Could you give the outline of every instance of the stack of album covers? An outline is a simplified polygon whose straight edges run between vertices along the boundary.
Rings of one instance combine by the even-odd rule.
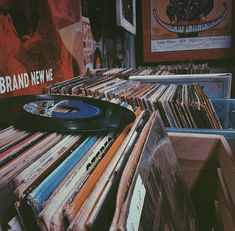
[[[210,70],[208,63],[197,64],[189,63],[181,63],[183,64],[167,65],[160,65],[159,68],[167,70],[171,73],[174,74],[204,74],[209,73],[209,68]]]
[[[161,120],[159,113],[155,112],[150,115],[136,107],[136,121],[121,128],[102,132],[79,134],[70,134],[39,132],[30,132],[18,130],[13,127],[8,127],[0,131],[0,196],[0,222],[3,230],[10,226],[10,230],[31,230],[116,230],[120,227],[124,230],[146,230],[145,224],[148,224],[148,230],[162,230],[166,228],[183,231],[197,230],[197,221],[194,208],[180,172],[174,152]]]
[[[209,73],[209,67],[207,63],[198,64],[188,63],[184,63],[180,64],[167,65],[149,66],[141,66],[137,68],[123,68],[101,69],[95,69],[86,74],[90,76],[96,76],[94,75],[105,76],[115,76],[123,79],[127,79],[131,76],[142,75],[146,76],[149,75],[164,75],[185,74],[205,74]]]
[[[209,67],[208,63],[197,64],[189,63],[180,63],[182,64],[177,64],[165,65],[161,64],[157,66],[141,66],[137,68],[116,68],[112,69],[116,71],[113,72],[118,74],[123,77],[127,78],[128,76],[135,75],[155,75],[176,74],[204,74],[209,73]],[[105,75],[109,74],[106,71],[108,70],[102,70],[98,72],[100,73],[99,74]]]
[[[110,76],[99,76],[91,78],[79,77],[72,80],[53,85],[47,88],[47,93],[54,94],[70,94],[98,98],[104,98],[110,100],[116,99],[122,102],[126,102],[134,108],[139,106],[142,110],[146,110],[151,113],[157,110],[159,111],[165,126],[175,128],[207,128],[218,129],[222,128],[219,120],[214,110],[212,103],[203,90],[199,83],[191,84],[172,84],[168,85],[156,83],[143,83],[139,81],[134,81],[122,79],[110,73]],[[110,72],[114,71],[113,68]]]

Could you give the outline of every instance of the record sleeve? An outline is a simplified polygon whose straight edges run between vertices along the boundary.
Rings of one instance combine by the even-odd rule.
[[[183,178],[181,174],[174,150],[166,133],[162,122],[159,113],[156,113],[153,118],[147,135],[145,141],[142,145],[142,149],[139,160],[131,162],[135,157],[130,157],[130,161],[127,165],[122,176],[117,198],[116,215],[112,225],[111,230],[185,230],[198,230],[195,209]],[[130,172],[132,168],[134,171]]]

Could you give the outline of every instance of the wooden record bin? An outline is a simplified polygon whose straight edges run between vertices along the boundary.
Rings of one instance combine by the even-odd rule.
[[[235,198],[235,185],[234,181],[235,171],[235,165],[234,156],[227,142],[223,136],[219,135],[192,134],[170,132],[169,135],[179,163],[181,170],[195,206],[199,223],[199,230],[217,230],[230,231],[235,230],[235,208],[234,204]]]
[[[235,164],[234,155],[224,137],[220,135],[212,135],[189,133],[181,133],[169,132],[169,136],[177,157],[183,177],[190,192],[194,203],[197,214],[200,227],[199,226],[199,231],[207,231],[211,230],[220,231],[230,231],[235,230],[235,181]],[[0,210],[1,214],[0,219],[4,219],[7,211],[10,212],[15,200],[13,192],[14,188],[10,184],[8,188],[1,189],[0,194],[1,201],[5,203],[5,208],[3,208],[1,203]]]

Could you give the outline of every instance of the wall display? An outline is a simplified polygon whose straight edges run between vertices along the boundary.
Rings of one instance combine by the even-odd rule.
[[[107,10],[108,6],[106,1],[101,0],[95,1],[82,0],[78,2],[80,2],[80,6],[78,14],[80,16],[79,20],[71,22],[70,25],[64,27],[60,27],[59,31],[63,41],[67,48],[73,56],[75,61],[74,63],[76,68],[76,61],[78,65],[77,69],[78,69],[76,76],[80,74],[90,73],[94,69],[98,69],[108,65],[109,66],[113,66],[106,62],[105,61],[105,50],[110,49],[105,47],[107,45],[104,41],[104,33],[107,29],[104,25],[104,21],[109,21],[109,19],[105,18],[107,11],[110,11],[110,9]],[[75,3],[71,0],[70,6],[72,9]],[[64,20],[63,16],[59,22]],[[70,9],[68,7],[68,12]]]
[[[80,0],[71,0],[59,1],[53,0],[49,2],[50,7],[52,10],[53,17],[57,26],[58,29],[63,28],[67,26],[69,26],[75,23],[80,21],[81,13],[81,5]]]
[[[60,35],[66,47],[70,52],[73,56],[74,60],[73,64],[77,71],[74,75],[84,74],[95,68],[94,63],[96,59],[96,53],[97,47],[100,51],[100,55],[102,58],[100,64],[102,67],[103,63],[103,43],[101,40],[97,42],[94,39],[94,34],[93,36],[91,25],[88,17],[81,16],[79,21],[75,22],[68,26],[59,29]]]
[[[73,77],[74,73],[72,63],[72,57],[64,45],[58,32],[54,16],[55,10],[53,9],[60,5],[60,10],[62,6],[59,3],[55,6],[48,2],[42,0],[34,2],[26,0],[27,1],[1,1],[0,6],[0,46],[1,50],[0,59],[0,97],[14,95],[33,94],[42,93],[42,89],[49,84],[62,81]],[[70,18],[73,22],[78,19]],[[68,19],[65,24],[67,25]]]
[[[195,0],[190,2],[184,1],[176,1],[151,0],[147,1],[142,1],[143,40],[144,44],[144,61],[147,62],[172,61],[178,60],[197,59],[215,59],[231,57],[234,53],[233,34],[232,30],[233,26],[233,14],[234,10],[233,1],[229,0],[224,1],[218,0],[199,1]]]
[[[129,32],[133,34],[136,34],[136,1],[134,0],[117,0],[116,3],[116,13],[117,25],[121,26],[122,27]]]
[[[80,44],[80,47],[83,47],[83,56],[81,61],[83,66],[83,73],[86,73],[87,71],[95,69],[94,64],[96,58],[95,56],[95,52],[96,48],[100,50],[101,52],[102,48],[102,42],[96,42],[94,39],[94,34],[92,33],[92,29],[89,18],[83,17],[82,18],[82,41],[78,36],[77,39],[76,44],[75,43],[74,46],[74,54],[77,55],[75,54],[79,55],[80,53],[80,49],[75,45],[77,44]]]
[[[41,94],[46,86],[69,79],[80,74],[83,74],[95,68],[103,67],[103,44],[101,40],[97,38],[97,33],[93,31],[101,29],[93,25],[94,21],[91,16],[90,21],[88,17],[93,14],[88,9],[93,9],[88,1],[73,0],[59,1],[55,0],[47,1],[42,0],[35,2],[28,0],[23,2],[17,1],[7,1],[0,2],[0,46],[1,50],[0,59],[0,98],[8,96],[18,95]],[[104,1],[95,1],[98,5],[102,5]],[[102,10],[105,7],[101,6]]]

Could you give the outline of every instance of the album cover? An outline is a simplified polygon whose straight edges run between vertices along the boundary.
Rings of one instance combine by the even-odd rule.
[[[143,147],[139,150],[141,154],[133,153],[130,155],[139,155],[139,159],[131,156],[121,179],[120,187],[118,193],[118,199],[116,205],[116,210],[120,210],[116,214],[116,219],[114,219],[110,230],[166,230],[162,227],[168,227],[172,230],[198,230],[196,214],[187,187],[181,174],[174,150],[164,129],[163,124],[157,111],[152,119],[145,138],[145,142],[140,145]]]
[[[0,69],[0,98],[11,95],[18,95],[42,93],[43,88],[48,85],[74,77],[74,73],[72,63],[72,57],[66,48],[60,37],[57,26],[54,20],[52,8],[48,1],[30,1],[4,1],[0,3],[0,25],[1,37],[0,41],[1,51],[0,58],[1,62]]]
[[[0,3],[0,45],[1,49],[0,60],[0,98],[16,95],[37,94],[43,93],[43,89],[47,86],[59,82],[70,79],[80,74],[84,74],[88,71],[98,68],[103,67],[103,45],[102,41],[95,41],[92,32],[89,18],[83,16],[84,9],[83,4],[88,1],[73,0],[59,1],[54,0],[50,1],[46,0],[33,1],[27,0],[22,2],[14,0],[7,0]]]

